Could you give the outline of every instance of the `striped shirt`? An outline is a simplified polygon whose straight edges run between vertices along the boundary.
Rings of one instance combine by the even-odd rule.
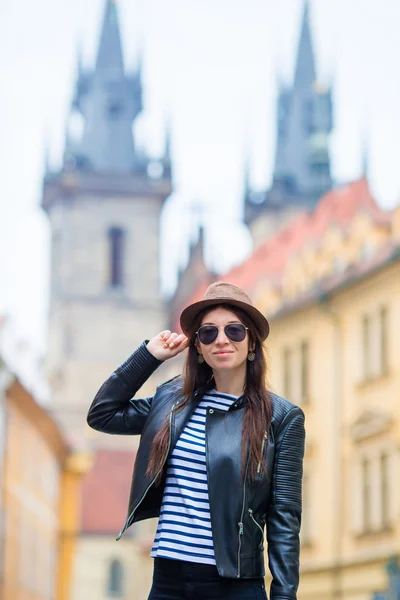
[[[226,411],[239,396],[222,394],[212,390],[203,397],[185,426],[168,461],[164,493],[157,530],[150,557],[160,557],[214,565],[216,564],[215,559],[211,526],[206,463],[205,432],[206,412],[208,407]]]

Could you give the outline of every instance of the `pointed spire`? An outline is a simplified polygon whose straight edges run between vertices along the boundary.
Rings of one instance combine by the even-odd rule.
[[[362,177],[366,179],[368,182],[369,174],[369,149],[366,135],[364,135],[364,139],[362,145]]]
[[[304,0],[304,4],[302,24],[296,63],[294,81],[294,87],[297,88],[305,87],[313,84],[316,78],[316,72],[310,25],[310,13],[309,0]]]
[[[77,46],[77,69],[76,67],[77,73],[77,77],[78,79],[82,76],[83,72],[83,58],[82,45],[80,41]]]
[[[204,221],[204,208],[200,200],[197,199],[189,205],[189,220],[190,242],[190,246],[196,245],[199,231]]]
[[[96,64],[96,71],[107,69],[111,69],[123,74],[124,69],[121,38],[119,29],[117,5],[116,0],[106,0],[105,14],[101,34],[99,47]]]
[[[65,138],[63,158],[63,169],[70,170],[74,168],[76,163],[75,154],[75,148],[70,133],[69,118],[66,123],[65,132]]]
[[[118,172],[144,171],[147,166],[147,161],[143,161],[141,156],[136,153],[134,135],[132,124],[142,109],[142,91],[140,81],[136,75],[125,75],[124,70],[121,38],[118,23],[116,0],[105,0],[105,10],[99,42],[96,65],[94,72],[82,70],[82,66],[78,66],[79,74],[73,106],[81,114],[83,126],[79,140],[74,140],[74,152],[79,168],[99,171]],[[68,139],[66,146],[70,145]]]
[[[170,166],[171,162],[171,153],[172,135],[171,131],[172,129],[170,120],[168,118],[165,128],[165,135],[164,156],[164,163],[168,163]]]
[[[196,245],[196,247],[200,257],[204,260],[204,256],[205,238],[205,231],[204,224],[200,222],[199,226],[198,235],[198,239]]]
[[[203,223],[198,223],[197,236],[196,240],[189,240],[189,256],[186,268],[190,270],[194,265],[195,263],[203,268],[205,265],[205,228]]]
[[[245,152],[243,172],[243,195],[245,203],[249,201],[250,196],[251,192],[251,185],[250,176],[251,172],[250,165],[250,154],[248,148]]]
[[[44,176],[48,175],[51,171],[50,162],[50,143],[48,135],[45,136],[44,147],[43,163],[44,169]]]

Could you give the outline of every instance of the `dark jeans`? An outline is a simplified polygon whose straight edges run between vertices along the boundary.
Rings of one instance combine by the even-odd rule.
[[[267,596],[265,590],[263,578],[251,579],[229,579],[220,577],[215,566],[176,560],[156,558],[154,562],[153,585],[148,600],[266,600]]]

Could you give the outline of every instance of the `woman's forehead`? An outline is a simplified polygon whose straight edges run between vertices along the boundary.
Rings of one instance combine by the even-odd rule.
[[[227,308],[221,307],[217,307],[210,310],[207,314],[203,316],[202,320],[202,324],[207,323],[220,324],[224,324],[230,322],[241,322],[237,315],[233,312]]]

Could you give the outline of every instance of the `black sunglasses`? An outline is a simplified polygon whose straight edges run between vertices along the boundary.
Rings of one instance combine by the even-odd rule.
[[[240,323],[230,323],[232,324],[227,324],[224,328],[225,335],[233,342],[240,342],[245,339],[248,328]],[[219,329],[216,325],[205,325],[200,327],[196,334],[200,342],[205,345],[208,345],[215,341],[218,335]]]

